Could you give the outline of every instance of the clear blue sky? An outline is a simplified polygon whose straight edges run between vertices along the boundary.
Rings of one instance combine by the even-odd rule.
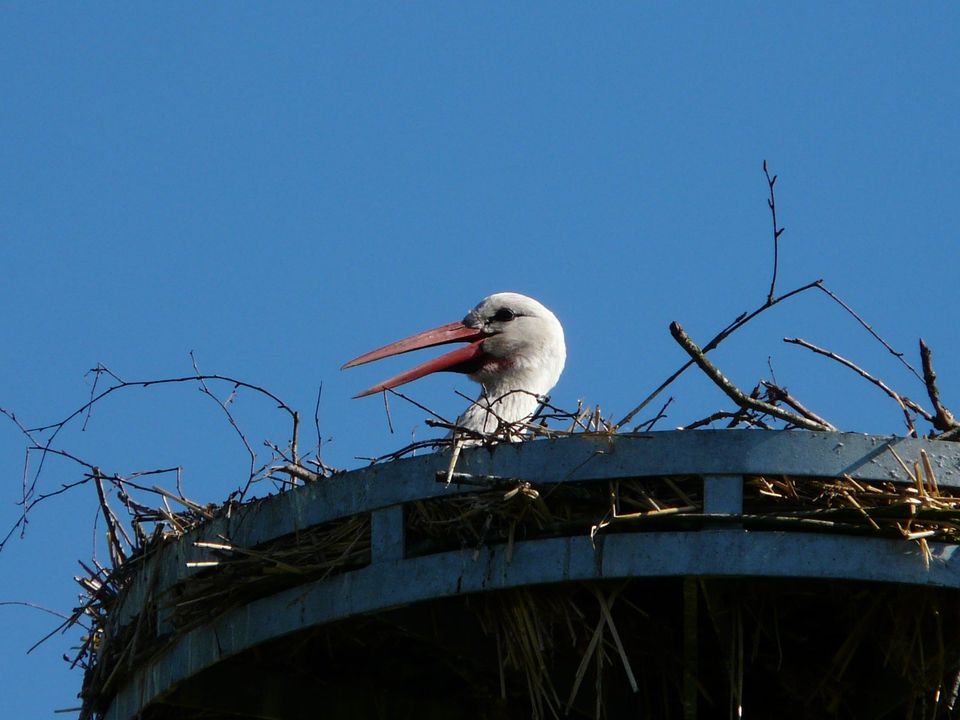
[[[666,328],[676,318],[700,341],[766,297],[771,264],[770,226],[761,161],[775,170],[783,235],[779,287],[782,291],[822,277],[893,344],[916,357],[916,337],[923,335],[938,354],[944,399],[960,410],[960,333],[957,329],[960,9],[947,3],[860,4],[810,3],[621,4],[545,3],[163,3],[79,4],[19,2],[0,7],[0,336],[3,340],[0,404],[33,425],[60,419],[85,401],[90,389],[83,373],[100,361],[128,380],[192,373],[188,352],[195,351],[202,370],[262,384],[310,417],[319,383],[324,384],[321,418],[327,463],[346,468],[430,434],[420,411],[393,402],[394,435],[390,435],[379,398],[351,401],[350,395],[410,364],[410,357],[341,373],[339,364],[362,352],[411,332],[456,319],[490,291],[515,290],[537,297],[554,310],[566,327],[570,360],[553,399],[566,407],[582,398],[619,418],[685,359]],[[922,400],[922,388],[826,298],[810,293],[761,317],[717,352],[715,359],[736,382],[748,387],[769,373],[838,425],[861,432],[904,432],[893,404],[852,375],[779,339],[794,334],[848,355],[908,394]],[[118,474],[181,464],[187,496],[217,501],[244,481],[247,455],[215,404],[191,386],[128,392],[97,407],[87,431],[65,431],[59,445]],[[68,612],[75,602],[77,561],[105,551],[91,487],[36,507],[25,536],[0,553],[0,601],[21,600]],[[3,605],[0,692],[7,717],[39,718],[75,704],[81,678],[60,660],[78,637],[56,637],[29,656],[23,654],[56,620],[35,610]],[[4,531],[17,517],[25,441],[7,421],[0,423],[0,518]],[[677,397],[662,430],[730,406],[718,392],[691,374],[669,392]],[[287,420],[260,398],[241,392],[235,411],[250,440],[285,442]],[[441,374],[409,388],[418,399],[453,417],[465,403],[452,390],[474,391],[462,377]],[[41,479],[43,490],[80,478],[78,467],[51,461]]]

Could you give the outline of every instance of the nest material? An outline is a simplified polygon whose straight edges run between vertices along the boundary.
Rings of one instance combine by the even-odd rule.
[[[891,447],[890,451],[895,457],[911,484],[856,480],[847,475],[838,478],[748,477],[745,487],[744,511],[748,518],[786,526],[792,523],[809,530],[816,524],[831,532],[855,532],[902,538],[917,542],[927,563],[931,560],[928,539],[953,543],[960,542],[960,494],[954,488],[940,488],[927,454],[921,449],[919,458],[909,467]]]
[[[621,479],[604,483],[573,482],[536,487],[525,481],[508,488],[413,502],[407,509],[408,553],[421,554],[459,547],[476,547],[496,543],[511,543],[520,539],[597,533],[697,527],[706,518],[712,523],[728,520],[752,529],[774,529],[867,534],[902,538],[919,543],[925,558],[929,559],[928,539],[960,543],[960,493],[951,488],[940,488],[925,451],[911,467],[896,456],[909,483],[856,480],[848,475],[836,478],[777,476],[750,476],[745,478],[743,514],[729,517],[704,516],[702,479],[692,476]]]
[[[213,559],[187,564],[206,569],[173,587],[161,602],[170,612],[170,622],[175,632],[181,633],[206,622],[231,608],[306,582],[321,580],[334,574],[359,568],[370,563],[371,531],[370,514],[363,513],[312,527],[298,533],[280,538],[255,548],[243,548],[227,542],[196,541],[196,546],[210,550]]]
[[[125,574],[110,574],[85,605],[87,616],[95,618],[94,629],[82,650],[86,671],[82,695],[85,704],[80,719],[92,717],[112,694],[129,671],[175,638],[197,626],[210,621],[232,608],[305,582],[320,580],[334,574],[359,568],[370,563],[370,514],[363,513],[312,527],[298,533],[282,537],[255,548],[242,548],[227,542],[197,542],[196,546],[210,550],[211,559],[192,563],[203,570],[172,587],[158,598],[153,590],[147,593],[148,600],[133,622],[121,627],[115,615],[122,590],[129,585],[131,567],[123,566]],[[142,557],[150,557],[164,542],[161,536]],[[167,627],[160,633],[155,622],[160,609]]]
[[[569,713],[596,718],[642,694],[654,714],[660,705],[648,699],[664,693],[680,705],[749,702],[757,677],[773,683],[775,665],[787,672],[787,656],[772,662],[771,647],[785,648],[790,634],[798,657],[814,654],[801,635],[832,649],[830,657],[817,657],[816,673],[796,662],[796,687],[769,688],[758,695],[813,698],[835,718],[849,710],[850,679],[875,664],[897,679],[896,707],[945,708],[958,666],[960,620],[947,601],[951,591],[891,586],[845,594],[824,586],[814,593],[803,583],[775,584],[701,581],[662,607],[638,594],[641,580],[619,585],[590,583],[484,594],[469,601],[474,624],[494,645],[495,699],[507,701],[522,687],[527,715],[544,719]],[[86,607],[96,627],[85,647],[84,718],[93,716],[130,670],[172,638],[237,606],[289,587],[360,567],[370,562],[370,515],[360,513],[252,548],[238,547],[227,541],[196,543],[210,552],[210,559],[194,563],[203,569],[146,606],[135,621],[119,628],[114,619],[117,601],[145,553],[96,581],[86,580],[92,596]],[[695,475],[535,485],[521,481],[506,487],[407,503],[407,556],[502,544],[509,559],[514,543],[527,539],[695,527],[719,518],[703,514],[703,481]],[[901,537],[926,547],[927,538],[960,543],[960,495],[940,488],[925,455],[911,466],[901,463],[910,484],[834,478],[756,476],[745,478],[744,515],[729,519],[747,527],[857,533]],[[689,655],[705,642],[725,654],[723,682],[712,679],[709,693]],[[830,596],[837,634],[815,640],[808,610]],[[673,626],[663,648],[648,643]],[[160,633],[154,623],[160,609],[167,627]],[[681,604],[694,618],[674,616]],[[707,640],[703,627],[713,628]]]
[[[593,535],[601,528],[640,516],[651,518],[674,514],[699,511],[702,507],[702,480],[691,476],[618,480],[607,483],[574,482],[546,485],[538,489],[530,482],[519,482],[508,488],[412,502],[407,505],[408,554],[417,555],[462,547],[477,548],[490,544],[506,543],[509,559],[514,541],[537,538],[584,535]]]

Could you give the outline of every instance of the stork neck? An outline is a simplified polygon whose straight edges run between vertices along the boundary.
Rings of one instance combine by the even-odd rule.
[[[530,418],[540,404],[538,398],[533,392],[514,388],[485,388],[484,392],[465,412],[458,420],[457,424],[477,432],[488,433],[496,432],[503,423],[510,424],[517,423]],[[518,440],[520,434],[516,433]]]

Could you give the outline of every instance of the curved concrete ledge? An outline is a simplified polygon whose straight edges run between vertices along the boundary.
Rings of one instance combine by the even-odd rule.
[[[769,473],[802,476],[838,477],[846,473],[857,479],[908,482],[891,449],[909,463],[917,459],[922,448],[928,454],[941,487],[960,487],[960,443],[936,442],[891,436],[871,436],[862,434],[795,431],[708,430],[685,432],[676,431],[626,435],[579,435],[555,439],[465,450],[458,461],[457,472],[473,475],[502,477],[545,483],[666,475],[751,475]],[[148,592],[162,591],[196,573],[186,563],[205,558],[205,553],[194,546],[194,541],[228,538],[236,545],[250,547],[321,523],[410,501],[477,491],[476,487],[443,484],[435,481],[436,473],[446,471],[450,458],[442,453],[399,460],[352,471],[246,506],[228,518],[220,517],[187,534],[180,542],[165,547],[150,559],[127,593],[119,614],[124,622],[138,613]]]
[[[750,531],[731,526],[684,531],[611,534],[599,537],[595,547],[587,537],[552,538],[516,543],[509,563],[502,547],[487,548],[475,559],[473,550],[403,558],[403,503],[478,490],[474,487],[438,484],[435,473],[447,470],[448,458],[443,454],[408,459],[347,473],[249,505],[230,518],[216,519],[163,549],[146,562],[126,594],[118,623],[138,615],[149,593],[159,593],[192,575],[185,562],[203,557],[193,544],[198,539],[226,537],[239,546],[252,546],[322,523],[360,513],[372,513],[373,557],[370,566],[263,597],[180,636],[140,668],[114,698],[105,717],[119,720],[133,717],[184,679],[261,643],[315,626],[408,603],[520,586],[630,577],[743,576],[778,578],[826,578],[902,583],[960,589],[960,556],[955,545],[930,543],[933,558],[927,568],[916,544],[900,540],[814,533]],[[609,436],[579,436],[464,451],[456,470],[467,475],[547,483],[677,475],[703,475],[706,513],[740,514],[743,476],[761,474],[832,477],[847,474],[858,479],[910,482],[890,448],[909,464],[925,449],[941,487],[960,487],[960,444],[836,433],[744,431],[698,431]]]
[[[916,544],[895,540],[794,533],[723,530],[609,535],[594,548],[587,538],[564,538],[518,543],[509,562],[502,548],[493,548],[473,560],[473,551],[460,551],[406,560],[388,561],[323,581],[297,587],[257,601],[222,616],[212,623],[188,632],[137,673],[136,678],[117,695],[106,717],[111,720],[135,717],[141,709],[181,681],[225,659],[257,645],[303,629],[400,605],[458,595],[532,585],[631,577],[714,576],[839,579],[905,583],[960,588],[960,554],[956,545],[931,545],[933,559],[927,569]]]

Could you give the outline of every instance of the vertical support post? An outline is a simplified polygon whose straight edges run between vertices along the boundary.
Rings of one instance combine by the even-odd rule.
[[[712,514],[741,515],[743,511],[743,475],[705,475],[703,479],[704,495],[704,514]]]
[[[387,560],[400,560],[404,558],[405,548],[405,532],[404,505],[396,505],[374,511],[371,515],[371,561],[375,563]]]

